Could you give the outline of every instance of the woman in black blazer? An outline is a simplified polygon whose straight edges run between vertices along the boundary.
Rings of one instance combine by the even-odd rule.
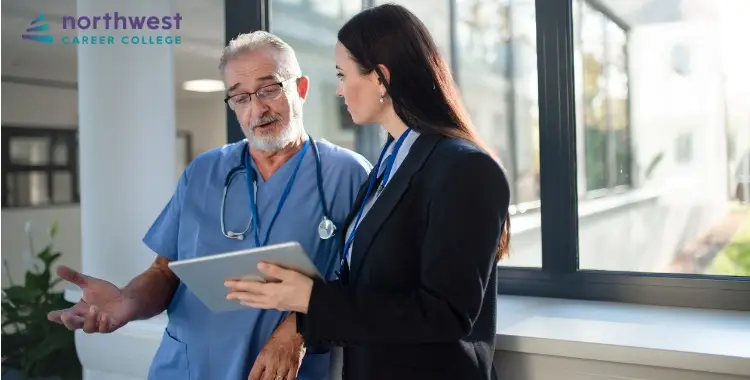
[[[389,4],[368,9],[355,16],[339,31],[336,52],[337,72],[342,81],[337,92],[343,97],[356,124],[382,124],[390,137],[368,181],[363,184],[345,227],[340,229],[342,262],[338,280],[326,283],[271,265],[260,265],[261,271],[281,280],[275,283],[231,282],[229,297],[251,307],[295,311],[299,332],[304,337],[308,352],[321,347],[344,346],[344,378],[356,380],[379,379],[454,379],[491,379],[496,321],[496,264],[507,253],[509,238],[509,188],[504,172],[494,158],[484,150],[473,131],[448,69],[427,29],[418,18],[403,7]]]

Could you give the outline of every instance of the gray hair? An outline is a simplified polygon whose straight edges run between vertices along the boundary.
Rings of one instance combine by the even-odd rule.
[[[266,31],[256,31],[254,32],[241,34],[234,38],[229,43],[223,50],[219,66],[221,73],[223,74],[227,64],[241,55],[265,49],[275,49],[280,55],[280,59],[284,61],[281,66],[281,74],[286,78],[302,76],[301,70],[295,54],[293,48],[279,37]]]

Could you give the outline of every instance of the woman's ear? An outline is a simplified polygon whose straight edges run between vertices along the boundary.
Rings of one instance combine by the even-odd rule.
[[[386,66],[379,64],[377,66],[377,70],[373,70],[373,73],[377,82],[379,88],[381,99],[381,103],[383,97],[387,96],[387,88],[386,84],[390,82],[390,72]],[[380,74],[382,75],[378,75],[378,71]]]
[[[378,64],[377,67],[380,72],[381,73],[383,78],[385,78],[386,83],[390,83],[390,72],[388,68],[384,65],[382,64]],[[382,78],[378,76],[379,82],[379,83],[384,85],[386,84],[382,83]]]

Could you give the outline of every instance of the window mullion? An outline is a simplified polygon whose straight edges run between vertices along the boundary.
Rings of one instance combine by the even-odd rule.
[[[536,24],[539,107],[540,183],[543,270],[555,276],[575,273],[578,269],[578,220],[577,209],[575,93],[573,49],[572,0],[536,0]]]

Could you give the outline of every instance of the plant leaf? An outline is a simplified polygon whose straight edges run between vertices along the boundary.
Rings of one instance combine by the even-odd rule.
[[[17,286],[12,286],[5,289],[5,295],[14,305],[34,304],[37,299],[42,296],[43,292],[39,289],[32,288],[24,286]]]

